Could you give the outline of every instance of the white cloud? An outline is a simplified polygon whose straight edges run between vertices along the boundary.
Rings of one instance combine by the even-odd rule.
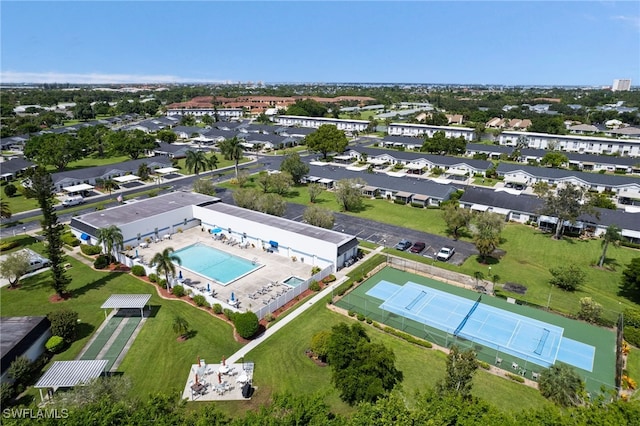
[[[614,20],[618,20],[623,22],[628,23],[637,29],[640,29],[640,16],[631,16],[619,15],[617,16],[613,16],[612,19]]]
[[[188,78],[171,75],[143,75],[131,74],[79,73],[37,72],[0,71],[0,82],[5,83],[64,83],[87,84],[116,84],[131,83],[135,84],[146,83],[213,83],[222,82],[222,80],[195,78]]]

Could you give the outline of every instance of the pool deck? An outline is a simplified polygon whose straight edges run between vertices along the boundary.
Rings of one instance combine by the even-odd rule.
[[[138,248],[138,253],[143,262],[147,262],[157,253],[168,247],[178,250],[193,244],[200,243],[251,261],[255,261],[264,266],[225,286],[210,280],[193,272],[177,267],[176,272],[181,271],[185,285],[185,289],[191,289],[196,294],[204,294],[209,303],[219,303],[225,308],[256,311],[265,305],[262,301],[267,301],[272,297],[290,288],[281,283],[290,276],[296,276],[306,280],[310,277],[313,264],[308,262],[294,261],[286,255],[264,251],[259,247],[240,248],[240,245],[231,246],[220,240],[216,240],[209,234],[197,227],[178,233],[172,234],[170,239],[162,239],[157,242],[151,242],[147,248]],[[259,295],[254,300],[248,297],[272,283],[280,283],[269,287],[265,294]],[[239,306],[234,307],[228,304],[232,291],[239,302]],[[214,293],[214,297],[206,292],[208,282]],[[135,249],[128,252],[132,255]]]

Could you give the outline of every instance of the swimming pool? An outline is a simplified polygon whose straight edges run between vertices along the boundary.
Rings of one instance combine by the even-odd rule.
[[[297,287],[305,281],[305,280],[295,276],[291,276],[283,281],[283,283],[291,287]]]
[[[202,244],[195,244],[173,252],[181,259],[182,264],[180,267],[195,273],[223,285],[227,285],[263,266],[263,265],[216,249]]]

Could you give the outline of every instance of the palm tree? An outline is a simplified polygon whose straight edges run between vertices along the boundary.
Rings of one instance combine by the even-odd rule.
[[[194,172],[197,176],[201,170],[205,170],[208,164],[208,159],[203,151],[196,151],[190,150],[186,152],[186,159],[185,163],[186,167],[189,172]]]
[[[212,153],[210,157],[207,160],[207,164],[208,166],[211,170],[216,169],[218,168],[219,160],[216,154],[214,153]]]
[[[241,144],[241,140],[234,136],[233,138],[229,139],[225,139],[219,146],[222,154],[226,160],[231,160],[235,162],[235,170],[236,180],[238,177],[238,166],[239,162],[243,157],[243,148]]]
[[[4,201],[0,201],[0,217],[3,218],[8,219],[11,217],[12,213],[9,205],[8,202]]]
[[[112,179],[108,179],[103,182],[103,189],[108,190],[110,196],[113,190],[117,188],[117,186],[116,182]]]
[[[122,232],[116,225],[111,225],[105,228],[100,228],[97,233],[97,243],[103,245],[104,250],[106,255],[112,256],[115,260],[118,257],[113,254],[123,249],[124,243]]]
[[[602,254],[599,261],[599,267],[603,267],[605,261],[606,255],[607,250],[610,243],[617,246],[622,239],[621,230],[617,225],[611,225],[607,227],[607,228],[605,233],[603,237],[602,244],[603,249]]]
[[[177,333],[179,337],[183,337],[184,338],[189,331],[189,324],[187,320],[183,317],[181,316],[176,316],[174,317],[173,326],[173,330]]]
[[[170,285],[169,275],[175,275],[175,267],[174,262],[181,266],[181,259],[177,255],[173,254],[174,248],[168,247],[161,252],[155,254],[151,260],[151,264],[156,266],[157,273],[164,273],[166,282],[167,290],[171,290],[171,283]]]

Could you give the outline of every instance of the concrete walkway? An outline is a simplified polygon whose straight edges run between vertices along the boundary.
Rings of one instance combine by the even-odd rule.
[[[254,349],[286,325],[292,321],[315,304],[322,300],[336,289],[335,288],[344,282],[348,279],[347,274],[351,269],[358,266],[371,257],[383,250],[383,247],[379,247],[372,251],[351,267],[343,269],[335,274],[337,279],[332,283],[309,300],[272,326],[267,329],[263,334],[251,341],[235,353],[227,358],[229,363],[235,363],[241,358],[245,357],[247,353]]]

